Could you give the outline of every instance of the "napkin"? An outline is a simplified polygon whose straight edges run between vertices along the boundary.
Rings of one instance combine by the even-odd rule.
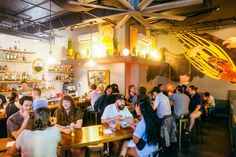
[[[11,141],[13,142],[7,142],[6,147],[10,147],[14,145],[15,141]]]
[[[106,129],[102,132],[105,134],[111,134],[113,132],[109,129]]]

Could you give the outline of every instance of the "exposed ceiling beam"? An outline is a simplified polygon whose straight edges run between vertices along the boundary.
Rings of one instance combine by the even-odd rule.
[[[135,8],[126,0],[117,0],[127,8],[133,10],[135,10]]]
[[[163,19],[174,20],[181,21],[185,20],[186,17],[185,16],[173,15],[164,14],[154,13],[142,13],[142,16],[150,17],[154,17],[158,19]]]
[[[137,10],[140,10],[141,11],[146,8],[149,4],[153,2],[155,0],[143,0],[142,2],[141,0],[141,4],[140,2],[137,8]]]
[[[106,22],[110,23],[114,25],[116,25],[116,23],[111,20],[104,17],[101,18],[101,19]],[[95,19],[99,18],[99,17],[91,13],[87,12],[84,12],[87,14],[95,18],[94,21],[97,21]]]
[[[144,19],[140,13],[141,12],[133,11],[135,12],[130,12],[130,13],[134,19],[135,19],[143,25],[148,29],[151,29],[151,25]]]
[[[70,4],[74,4],[75,5],[89,7],[103,9],[109,10],[122,11],[126,11],[128,10],[121,9],[110,7],[103,6],[94,4],[83,3],[79,3],[75,1],[69,0],[68,3]]]
[[[94,18],[96,19],[92,18],[94,19],[83,20],[86,22],[95,21],[101,20],[105,18],[105,19],[118,17],[121,16],[127,15],[127,12],[123,12],[121,13],[110,15],[105,16]]]
[[[147,8],[142,11],[144,12],[156,12],[165,10],[177,8],[182,7],[193,5],[202,4],[203,2],[203,0],[179,0],[181,1],[177,1],[169,2],[157,5],[148,7]]]
[[[16,31],[7,29],[0,28],[0,33],[3,33],[12,35],[25,38],[32,39],[39,39],[48,40],[48,37],[42,37],[29,33]]]
[[[126,15],[125,15],[121,21],[117,23],[117,25],[115,27],[116,29],[121,27],[129,20],[131,16],[128,14]]]

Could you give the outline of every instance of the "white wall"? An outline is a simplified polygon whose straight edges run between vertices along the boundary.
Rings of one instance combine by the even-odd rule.
[[[194,78],[192,82],[190,83],[198,87],[200,92],[202,92],[209,91],[215,98],[226,100],[227,98],[228,90],[236,90],[236,85],[233,85],[228,82],[229,81],[223,80],[216,80],[211,78],[207,76],[204,76],[204,78]],[[178,54],[184,52],[184,50],[175,37],[174,34],[170,34],[168,35],[159,35],[157,38],[157,42],[158,48],[165,47],[173,53],[177,53]],[[236,26],[232,26],[228,27],[224,27],[220,29],[217,29],[201,32],[198,33],[203,33],[205,32],[216,36],[220,38],[225,40],[231,37],[236,37]]]
[[[46,65],[46,66],[43,72],[39,74],[35,74],[32,69],[32,63],[25,63],[5,62],[0,62],[1,65],[7,65],[10,71],[21,72],[27,72],[32,75],[36,75],[36,78],[41,79],[42,74],[46,74],[45,75],[48,80],[54,80],[55,74],[51,74],[47,73],[49,65],[47,63],[47,58],[49,57],[49,53],[50,47],[49,43],[42,42],[30,39],[23,38],[4,34],[0,34],[0,47],[5,48],[10,48],[10,46],[13,50],[15,43],[15,41],[20,41],[19,45],[18,43],[18,48],[22,50],[31,51],[33,51],[37,53],[35,54],[28,54],[24,55],[27,56],[27,60],[31,60],[32,61],[36,58],[41,58],[45,61]],[[52,52],[53,52],[52,56],[55,60],[55,64],[60,64],[61,59],[66,57],[65,52],[65,48],[59,45],[52,45]],[[51,95],[55,95],[57,92],[61,92],[62,90],[62,82],[54,82],[54,86],[55,90],[48,91],[44,91],[44,95],[49,95],[51,92]],[[60,41],[59,44],[61,44]],[[4,53],[2,52],[0,52],[0,53]]]
[[[80,83],[79,91],[79,95],[82,96],[84,93],[89,91],[88,80],[88,70],[109,70],[110,72],[110,84],[114,83],[118,84],[120,92],[120,93],[124,93],[125,89],[125,64],[123,63],[116,63],[112,64],[100,64],[93,67],[80,66],[76,67],[76,73],[75,78],[78,85]]]

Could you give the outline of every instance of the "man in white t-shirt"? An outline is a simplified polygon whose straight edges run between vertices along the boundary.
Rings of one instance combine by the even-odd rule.
[[[132,121],[133,116],[132,115],[125,105],[125,97],[126,96],[118,94],[116,98],[116,102],[107,106],[106,107],[101,118],[101,123],[115,123],[125,119],[127,121]],[[114,156],[118,156],[120,152],[118,151],[122,149],[121,148],[123,141],[115,141],[117,142],[112,142],[111,145],[112,151]]]
[[[130,119],[128,118],[132,119],[133,117],[132,115],[125,105],[125,96],[123,95],[118,95],[116,99],[116,102],[113,104],[108,105],[105,109],[101,118],[101,123],[109,123],[114,121],[118,121],[124,119]]]
[[[215,100],[213,96],[211,96],[209,92],[205,92],[203,96],[203,100],[207,102],[205,103],[204,107],[206,112],[206,116],[208,116],[208,111],[210,108],[214,108],[215,106]]]

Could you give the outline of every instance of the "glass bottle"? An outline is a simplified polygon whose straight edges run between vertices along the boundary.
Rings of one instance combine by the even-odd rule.
[[[74,137],[75,135],[75,123],[73,121],[70,125],[71,131],[71,136]]]

